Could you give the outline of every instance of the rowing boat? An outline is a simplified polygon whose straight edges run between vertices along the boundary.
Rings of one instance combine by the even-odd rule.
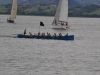
[[[29,35],[18,34],[17,37],[18,38],[27,38],[31,39],[29,38],[34,39],[47,39],[60,40],[72,40],[73,42],[74,38],[74,35],[61,36],[41,36]]]

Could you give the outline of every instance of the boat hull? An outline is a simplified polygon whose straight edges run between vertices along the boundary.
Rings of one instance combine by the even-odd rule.
[[[69,28],[69,26],[65,26],[57,25],[52,25],[52,29],[56,29],[67,30],[65,29]]]
[[[18,33],[17,38],[29,38],[33,39],[31,38],[36,39],[48,39],[61,40],[72,40],[73,42],[74,38],[74,35],[62,36],[55,36],[57,37],[49,36],[37,36],[31,35],[33,36],[27,35],[19,34]]]
[[[7,20],[8,23],[14,23],[14,21],[12,20]]]

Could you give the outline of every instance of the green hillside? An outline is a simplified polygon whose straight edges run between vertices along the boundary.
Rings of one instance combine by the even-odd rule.
[[[4,7],[6,6],[0,6],[0,11],[3,12],[7,12],[7,8]]]
[[[55,14],[56,8],[57,7],[51,6],[18,6],[18,14],[21,15],[38,15],[43,16],[41,15],[49,16],[53,16]],[[23,9],[23,10],[22,11],[22,9]]]
[[[100,6],[100,0],[74,0],[84,5],[95,4],[99,4]]]
[[[98,9],[90,13],[91,15],[94,14],[100,15],[100,9]]]
[[[56,11],[56,8],[58,7],[54,6],[18,6],[18,9],[17,14],[20,15],[31,15],[46,16],[54,16]],[[74,17],[100,17],[100,6],[98,5],[89,5],[91,6],[79,7],[69,7],[69,13],[68,11],[69,15],[69,16]],[[1,5],[0,8],[0,14],[10,14],[11,9],[11,5],[7,4],[9,5]]]

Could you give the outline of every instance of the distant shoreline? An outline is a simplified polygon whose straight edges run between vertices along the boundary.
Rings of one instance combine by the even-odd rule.
[[[51,6],[18,6],[17,13],[17,15],[34,16],[48,16],[51,17],[49,16],[53,17],[55,14],[57,7]],[[77,7],[69,7],[68,12],[68,16],[71,17],[83,17],[96,18],[100,18],[100,6],[98,5],[89,5],[91,6]],[[10,15],[11,7],[11,5],[1,5],[0,8],[0,14],[3,15],[1,14],[6,15]]]
[[[81,16],[83,17],[77,16],[67,16],[69,17],[82,18],[100,18],[100,17],[91,17],[83,16],[85,17]],[[16,15],[19,16],[35,16],[48,17],[55,17],[53,16],[49,16],[41,15],[43,16],[39,15]],[[7,14],[0,14],[1,15],[8,15],[8,17],[11,15]]]

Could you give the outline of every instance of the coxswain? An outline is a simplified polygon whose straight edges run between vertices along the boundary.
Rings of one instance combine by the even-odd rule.
[[[24,36],[26,33],[26,28],[24,31]]]

